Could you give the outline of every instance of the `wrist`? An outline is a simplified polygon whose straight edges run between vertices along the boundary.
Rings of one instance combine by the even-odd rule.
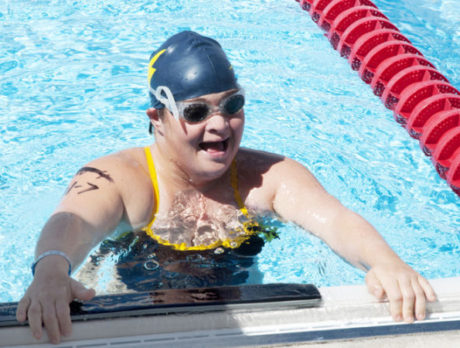
[[[53,267],[65,267],[66,272],[70,276],[72,269],[72,264],[70,259],[64,252],[56,250],[49,250],[39,255],[36,259],[31,266],[32,274],[34,275],[39,265],[43,266],[47,263],[52,263]],[[65,266],[58,266],[63,265]],[[60,261],[57,260],[62,260]]]

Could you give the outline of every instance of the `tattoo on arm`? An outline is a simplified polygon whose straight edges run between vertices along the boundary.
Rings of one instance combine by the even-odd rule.
[[[98,190],[99,186],[95,184],[85,181],[87,182],[82,184],[77,180],[70,185],[65,193],[66,196],[71,190],[76,189],[82,189],[78,191],[77,190],[77,194],[81,194],[89,191]],[[96,168],[90,167],[83,167],[77,172],[76,176],[82,175],[82,174],[86,172],[95,173],[99,175],[95,179],[99,179],[101,178],[113,183],[113,180],[111,176],[105,171],[100,170]]]
[[[108,175],[107,171],[103,171],[99,169],[92,167],[83,167],[78,171],[76,175],[80,175],[86,172],[90,172],[95,173],[99,175],[96,179],[103,178],[109,181],[109,182],[113,182],[113,180],[109,174]]]
[[[96,185],[88,182],[86,184],[89,186],[86,186],[87,188],[81,191],[77,192],[79,194],[90,191],[99,189],[100,188]]]
[[[89,182],[86,182],[86,184],[82,185],[77,182],[79,181],[75,181],[67,190],[65,194],[66,195],[73,189],[78,189],[83,188],[83,190],[77,192],[77,194],[81,194],[86,192],[99,189],[99,186],[96,185]]]
[[[81,186],[82,185],[78,185],[78,181],[76,181],[70,186],[69,186],[65,193],[66,196],[72,189],[76,188],[80,188]]]

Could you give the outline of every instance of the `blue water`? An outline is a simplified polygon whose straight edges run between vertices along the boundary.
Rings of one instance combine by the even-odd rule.
[[[313,172],[329,192],[370,221],[404,260],[428,278],[460,276],[460,201],[436,172],[415,141],[394,121],[392,115],[330,46],[323,34],[294,0],[223,0],[218,2],[210,0],[121,1],[117,0],[67,2],[55,0],[5,0],[0,3],[0,264],[0,302],[17,301],[32,278],[29,269],[39,231],[59,200],[73,174],[88,160],[131,146],[142,146],[152,141],[147,132],[148,122],[144,112],[148,105],[146,82],[147,61],[151,51],[178,30],[191,29],[217,38],[226,50],[248,95],[247,126],[243,140],[245,146],[281,153],[299,160]],[[460,87],[460,19],[456,0],[415,0],[389,1],[380,0],[375,3],[456,87]],[[265,247],[259,258],[259,268],[264,274],[263,282],[311,282],[321,286],[362,283],[363,276],[308,233],[288,224],[281,229],[281,237]]]

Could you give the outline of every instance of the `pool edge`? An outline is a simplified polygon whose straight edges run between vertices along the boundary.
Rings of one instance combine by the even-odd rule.
[[[198,345],[227,346],[270,345],[287,343],[292,344],[307,344],[304,342],[332,342],[343,339],[374,338],[378,340],[390,336],[398,336],[402,338],[413,333],[428,332],[432,335],[439,335],[446,331],[459,331],[458,340],[454,343],[460,343],[460,277],[430,280],[438,296],[438,302],[428,303],[428,315],[426,321],[419,321],[413,324],[394,323],[389,315],[386,303],[378,301],[370,295],[364,285],[331,287],[324,287],[319,289],[323,298],[321,306],[313,308],[284,309],[265,311],[260,309],[247,311],[241,309],[215,312],[159,315],[144,317],[124,318],[74,323],[72,336],[64,340],[62,346],[75,347],[89,344],[100,347],[115,344],[120,347],[149,346],[153,347],[173,343],[177,347]],[[47,347],[45,336],[38,344],[27,327],[0,328],[0,346],[24,346]]]

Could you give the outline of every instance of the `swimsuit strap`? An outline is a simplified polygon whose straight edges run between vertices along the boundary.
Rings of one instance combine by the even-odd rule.
[[[159,190],[157,177],[155,168],[151,151],[149,146],[145,146],[144,149],[148,166],[150,176],[153,188],[155,201],[151,220],[147,226],[143,230],[149,235],[153,238],[152,226],[155,220],[158,211],[159,205]]]
[[[238,173],[236,160],[235,159],[232,161],[231,168],[231,174],[230,172],[231,177],[230,181],[234,192],[234,197],[240,211],[248,218],[249,218],[249,214],[247,209],[244,204],[239,192],[238,185]]]

